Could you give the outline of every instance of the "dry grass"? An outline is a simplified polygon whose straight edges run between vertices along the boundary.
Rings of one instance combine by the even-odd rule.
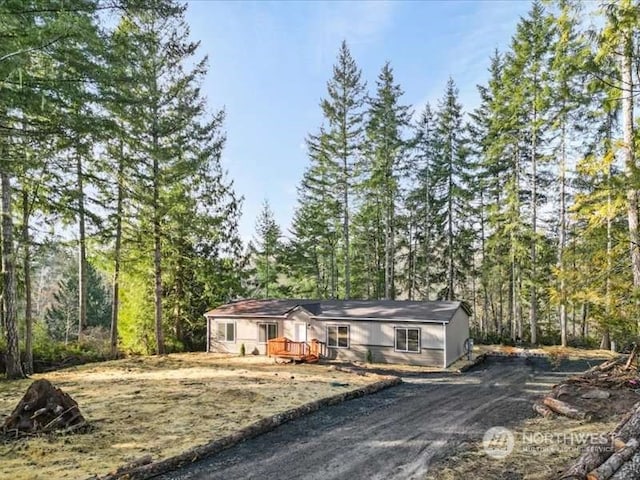
[[[237,357],[195,353],[153,357],[142,357],[82,366],[35,376],[30,380],[0,383],[0,412],[7,416],[18,402],[33,379],[46,378],[72,396],[78,403],[83,414],[95,427],[90,433],[65,436],[36,437],[0,445],[3,478],[23,479],[82,478],[111,471],[122,464],[148,454],[155,460],[175,455],[189,448],[229,434],[260,419],[320,398],[360,387],[382,379],[375,375],[360,376],[334,370],[322,365],[274,365],[273,361],[264,357]]]
[[[441,480],[457,480],[465,478],[477,478],[481,471],[481,477],[494,480],[547,480],[559,478],[558,473],[564,470],[573,460],[579,456],[588,438],[609,432],[617,425],[619,419],[609,420],[605,422],[589,423],[559,417],[554,419],[536,418],[528,420],[517,428],[512,430],[515,440],[513,452],[504,459],[496,459],[488,456],[484,451],[481,441],[470,445],[462,445],[459,450],[434,466],[426,478]]]

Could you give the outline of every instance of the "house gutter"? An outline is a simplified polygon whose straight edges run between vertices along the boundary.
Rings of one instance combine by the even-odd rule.
[[[326,316],[310,316],[310,318],[314,320],[327,321],[339,320],[342,321],[364,321],[387,322],[421,323],[425,323],[440,324],[445,325],[449,323],[449,321],[436,320],[424,319],[409,319],[387,318],[365,317],[348,317]]]
[[[235,318],[241,318],[249,320],[253,318],[276,319],[285,319],[289,317],[286,315],[268,315],[246,314],[205,314],[205,317],[210,318],[216,319]]]
[[[443,359],[443,368],[447,369],[447,333],[446,324],[444,323],[442,324],[443,330],[443,346],[444,350]]]
[[[206,324],[207,337],[206,346],[206,351],[207,353],[210,352],[210,336],[211,338],[210,329],[210,319],[205,314]]]

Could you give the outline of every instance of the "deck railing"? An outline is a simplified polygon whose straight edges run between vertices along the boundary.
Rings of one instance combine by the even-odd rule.
[[[314,356],[318,358],[326,356],[326,344],[315,339],[314,339],[309,342],[299,342],[293,341],[285,337],[279,337],[274,339],[270,339],[268,342],[267,352],[268,356],[285,356],[303,358],[310,356]]]

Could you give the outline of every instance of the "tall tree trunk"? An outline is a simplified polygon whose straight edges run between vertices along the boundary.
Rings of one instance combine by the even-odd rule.
[[[537,120],[537,112],[534,105],[533,120],[533,131],[531,147],[531,166],[532,170],[531,185],[532,232],[531,255],[531,268],[532,272],[530,298],[530,327],[531,343],[535,345],[537,342],[537,318],[538,314],[537,295]]]
[[[118,354],[118,329],[119,307],[119,286],[122,238],[123,196],[124,198],[124,159],[123,144],[121,139],[120,144],[120,152],[117,176],[117,195],[116,214],[115,237],[114,260],[114,270],[112,282],[112,309],[110,335],[110,353],[112,358],[117,358]]]
[[[22,378],[25,376],[20,361],[19,341],[17,325],[16,277],[13,238],[13,225],[11,209],[11,188],[9,175],[5,170],[6,166],[2,166],[0,171],[2,218],[2,265],[4,286],[2,294],[5,331],[7,344],[5,355],[6,376],[10,379]]]
[[[447,269],[447,291],[446,300],[454,300],[455,296],[454,289],[454,264],[453,241],[453,217],[452,180],[452,168],[451,163],[449,165],[448,188],[447,197],[448,219],[447,244],[448,248]],[[452,150],[454,146],[450,145],[450,149]],[[454,160],[450,158],[450,162]]]
[[[607,228],[606,232],[607,236],[606,255],[607,266],[605,288],[605,322],[609,322],[611,318],[612,297],[611,292],[611,281],[612,271],[613,253],[612,249],[613,247],[612,222],[613,218],[612,209],[612,197],[611,193],[612,185],[612,165],[609,165],[607,172]],[[611,142],[613,135],[613,119],[610,115],[609,120],[607,134],[607,152],[611,147]],[[610,349],[610,343],[608,339],[606,348]],[[607,328],[607,339],[609,335]]]
[[[621,57],[621,86],[623,142],[623,156],[629,185],[627,187],[627,208],[631,263],[634,287],[640,287],[640,234],[638,228],[638,191],[636,187],[638,171],[635,159],[634,130],[633,104],[634,100],[633,65],[633,34],[629,31],[624,34],[623,47],[623,53]]]
[[[23,186],[22,199],[23,206],[22,225],[23,261],[25,300],[25,349],[24,372],[28,375],[33,373],[33,350],[32,346],[33,334],[32,293],[31,270],[31,246],[29,229],[30,207],[28,191]]]
[[[566,156],[566,122],[563,121],[561,132],[561,148],[560,181],[560,223],[559,236],[558,263],[560,279],[560,287],[559,285],[560,295],[559,316],[561,335],[561,346],[567,347],[567,322],[566,299],[566,275],[564,261],[564,254],[566,238]]]
[[[388,186],[387,188],[386,196],[385,215],[384,238],[384,267],[385,271],[384,284],[384,299],[392,299],[392,273],[391,234],[391,208],[389,204],[391,200]]]
[[[162,281],[161,224],[159,198],[159,163],[156,155],[154,155],[153,164],[153,176],[154,180],[153,193],[153,231],[154,253],[154,280],[155,284],[154,293],[154,304],[155,308],[154,312],[155,322],[156,350],[157,355],[165,354],[162,309],[162,293],[163,295]]]
[[[426,195],[425,202],[425,233],[424,254],[425,288],[426,292],[425,299],[426,301],[430,301],[431,280],[430,271],[431,268],[429,259],[430,259],[431,254],[431,196],[429,191],[430,185],[430,167],[427,159],[427,164],[425,168],[425,184],[426,186],[425,191]]]
[[[345,299],[349,299],[351,295],[351,279],[350,246],[349,215],[349,197],[348,184],[349,180],[348,161],[348,154],[346,150],[346,133],[343,128],[344,147],[343,156],[343,206],[344,210],[343,221],[343,226],[344,246],[345,250],[344,254],[345,282]],[[347,124],[345,118],[343,125]]]
[[[78,252],[79,270],[78,284],[79,292],[78,341],[82,338],[83,332],[87,326],[87,296],[88,288],[87,281],[86,248],[85,214],[84,193],[82,162],[80,154],[76,152],[76,168],[78,195],[78,217],[79,239],[79,248]]]
[[[480,191],[480,229],[481,251],[481,270],[480,274],[481,278],[481,286],[483,294],[483,300],[481,321],[481,327],[480,329],[483,334],[486,333],[488,320],[489,299],[487,283],[487,279],[484,270],[484,265],[487,260],[486,255],[485,221],[485,214],[484,195],[482,189]]]

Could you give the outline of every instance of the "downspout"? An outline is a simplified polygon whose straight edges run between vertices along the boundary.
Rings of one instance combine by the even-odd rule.
[[[444,352],[443,365],[444,363],[443,368],[447,369],[447,336],[446,323],[442,322],[443,332]]]
[[[206,323],[207,338],[206,345],[206,352],[209,353],[210,351],[210,319],[209,317],[205,315]]]

